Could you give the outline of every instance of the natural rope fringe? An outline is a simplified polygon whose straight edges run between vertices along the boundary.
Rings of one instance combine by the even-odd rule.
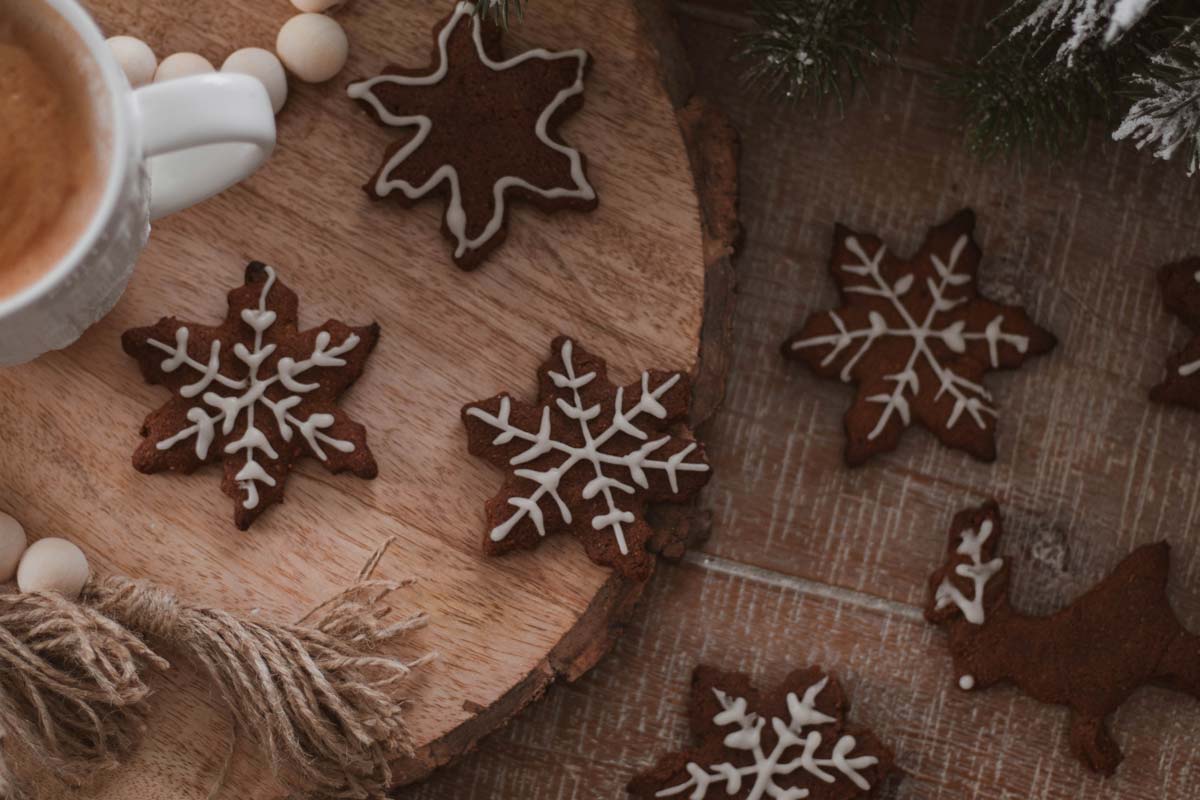
[[[368,579],[383,552],[382,546],[360,575],[358,582],[293,625],[243,619],[218,609],[187,605],[171,592],[149,582],[114,576],[94,580],[85,587],[78,604],[44,595],[0,595],[0,689],[0,730],[28,742],[37,755],[67,765],[95,767],[113,761],[128,744],[137,705],[148,692],[139,675],[146,665],[167,666],[132,633],[168,647],[199,668],[232,711],[236,729],[245,733],[263,749],[274,772],[301,789],[297,797],[382,798],[391,784],[390,757],[410,750],[400,702],[393,696],[396,686],[433,655],[408,662],[374,653],[378,646],[425,625],[428,616],[419,613],[393,625],[385,622],[392,609],[383,602],[389,594],[412,583]],[[7,798],[5,783],[13,781],[0,759],[0,798]]]

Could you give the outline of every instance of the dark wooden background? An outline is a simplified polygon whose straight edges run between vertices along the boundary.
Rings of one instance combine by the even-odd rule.
[[[674,7],[700,90],[723,106],[742,135],[741,202],[745,239],[738,263],[740,287],[733,370],[725,406],[705,433],[717,471],[706,497],[714,515],[711,539],[679,565],[664,565],[624,638],[596,670],[572,685],[561,685],[468,758],[398,796],[418,800],[619,798],[629,777],[687,739],[684,703],[690,670],[698,661],[750,671],[765,686],[797,666],[816,662],[839,673],[855,700],[854,717],[891,743],[908,778],[884,796],[905,799],[1192,798],[1200,791],[1200,704],[1182,695],[1144,689],[1114,717],[1112,728],[1127,757],[1116,778],[1101,781],[1067,755],[1065,710],[1043,707],[1010,688],[969,695],[956,689],[942,635],[920,617],[925,580],[939,562],[953,512],[994,494],[1003,502],[1010,528],[1003,552],[1015,562],[1015,604],[1025,611],[1048,613],[1091,586],[1137,544],[1166,538],[1173,546],[1172,596],[1184,622],[1200,630],[1200,479],[1200,415],[1151,405],[1146,394],[1186,331],[1162,311],[1152,271],[1161,263],[1200,250],[1200,182],[1187,180],[1181,163],[1161,164],[1096,129],[1086,146],[1057,164],[1040,159],[980,162],[964,151],[958,109],[937,92],[937,70],[970,49],[988,11],[974,2],[926,2],[914,45],[905,48],[897,68],[879,70],[844,111],[786,107],[743,93],[730,57],[747,17],[729,6],[688,3]],[[1021,370],[988,378],[1000,404],[999,460],[989,467],[942,448],[926,433],[911,430],[898,451],[854,472],[841,466],[842,418],[852,390],[817,378],[778,357],[779,343],[809,312],[835,303],[824,269],[834,221],[879,234],[902,253],[916,247],[926,228],[966,205],[979,212],[983,289],[998,300],[1021,303],[1062,341],[1058,350]]]

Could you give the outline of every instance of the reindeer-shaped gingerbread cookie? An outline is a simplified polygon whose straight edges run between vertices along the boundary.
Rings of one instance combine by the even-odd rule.
[[[1143,546],[1124,559],[1114,572],[1069,606],[1047,617],[1031,617],[1013,610],[1008,597],[1009,567],[996,553],[1001,531],[1001,516],[996,502],[958,514],[952,523],[947,562],[930,577],[926,619],[946,627],[959,686],[967,691],[1008,680],[1040,702],[1067,705],[1072,711],[1069,742],[1073,754],[1092,770],[1111,775],[1123,757],[1107,729],[1106,720],[1140,685],[1153,684],[1200,697],[1200,639],[1182,627],[1168,602],[1166,591],[1169,568],[1169,546],[1164,542]]]

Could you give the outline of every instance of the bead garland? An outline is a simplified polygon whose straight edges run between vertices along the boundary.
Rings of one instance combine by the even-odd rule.
[[[242,48],[228,56],[220,67],[220,72],[247,74],[260,80],[266,88],[276,115],[283,108],[288,95],[287,72],[305,83],[319,83],[332,79],[345,67],[350,43],[340,23],[323,13],[343,6],[343,0],[291,0],[300,13],[288,20],[280,29],[275,44],[275,52],[257,47]],[[108,39],[109,46],[133,88],[186,76],[217,72],[212,63],[199,54],[184,52],[172,54],[159,63],[153,51],[147,44],[132,36],[120,35]]]
[[[91,574],[85,554],[75,545],[64,539],[52,537],[40,539],[27,546],[27,539],[23,526],[10,515],[0,512],[0,583],[7,583],[15,578],[20,592],[54,592],[71,599],[77,598]]]

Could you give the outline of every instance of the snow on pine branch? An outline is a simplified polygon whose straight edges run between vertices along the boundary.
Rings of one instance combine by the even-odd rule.
[[[839,781],[838,774],[865,792],[872,787],[860,772],[879,763],[875,756],[851,756],[858,742],[852,735],[840,736],[828,757],[818,758],[817,752],[824,742],[822,734],[814,729],[804,735],[804,728],[832,723],[837,720],[815,709],[817,699],[830,680],[826,677],[805,691],[803,700],[794,693],[786,695],[790,721],[772,717],[771,725],[776,737],[776,744],[769,755],[762,748],[762,733],[767,720],[748,710],[747,701],[714,688],[714,693],[722,708],[712,719],[717,726],[738,725],[738,729],[726,735],[724,741],[726,748],[752,752],[755,764],[739,767],[726,762],[705,767],[694,762],[685,764],[690,779],[683,783],[657,791],[656,796],[664,798],[687,794],[689,800],[707,799],[709,787],[725,785],[714,792],[713,798],[737,794],[745,783],[749,788],[746,800],[760,800],[767,797],[777,800],[802,800],[810,795],[809,789],[783,788],[776,783],[776,777],[789,775],[800,769],[826,783]],[[802,747],[800,754],[787,761],[782,761],[790,748]]]
[[[1023,16],[1009,35],[1015,36],[1024,33],[1039,35],[1068,34],[1058,51],[1058,58],[1069,62],[1078,51],[1087,44],[1097,42],[1106,46],[1117,41],[1148,13],[1158,0],[1019,0],[1010,8],[1013,13]]]
[[[1134,76],[1130,82],[1143,96],[1134,103],[1113,135],[1116,140],[1131,139],[1139,149],[1149,147],[1157,158],[1171,159],[1182,146],[1188,151],[1188,175],[1194,174],[1200,164],[1200,39],[1190,25],[1178,38],[1174,46],[1152,58],[1149,69]]]

